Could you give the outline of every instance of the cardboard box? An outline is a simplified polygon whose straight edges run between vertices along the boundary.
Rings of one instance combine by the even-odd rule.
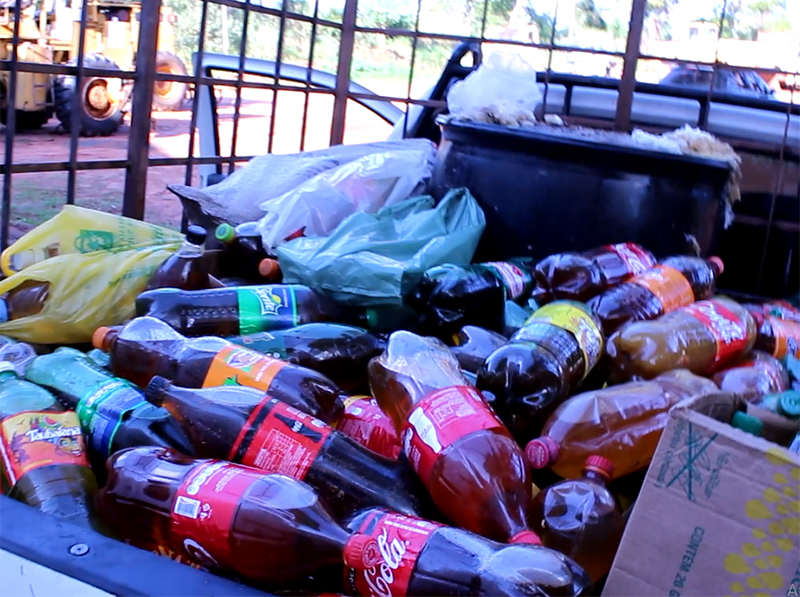
[[[674,407],[633,510],[602,595],[641,597],[655,596],[684,597],[800,596],[800,457],[780,446],[727,425],[741,401],[731,394],[717,394],[684,401]]]

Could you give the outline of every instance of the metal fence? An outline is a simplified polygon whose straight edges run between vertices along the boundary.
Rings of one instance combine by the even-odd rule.
[[[778,198],[787,196],[800,203],[800,144],[792,141],[793,118],[800,116],[794,93],[787,103],[718,94],[712,82],[707,89],[679,89],[637,82],[637,66],[660,57],[641,52],[648,0],[632,0],[624,48],[597,49],[565,45],[556,40],[559,1],[551,1],[551,35],[546,39],[517,41],[494,36],[488,27],[493,0],[474,1],[475,25],[469,34],[446,34],[422,29],[423,0],[417,0],[415,17],[401,26],[370,26],[359,21],[358,0],[344,0],[336,18],[322,18],[319,0],[301,11],[289,0],[274,8],[251,0],[194,0],[200,7],[192,74],[184,76],[157,72],[155,61],[162,0],[143,0],[134,71],[115,71],[113,76],[133,82],[127,155],[126,159],[79,160],[79,127],[71,127],[68,158],[61,161],[14,163],[14,145],[17,133],[15,102],[8,100],[2,173],[3,185],[0,247],[8,246],[14,174],[67,171],[66,203],[75,203],[77,172],[113,168],[126,171],[121,214],[143,219],[148,170],[160,166],[185,166],[184,183],[194,183],[198,167],[213,166],[217,173],[229,172],[250,156],[236,153],[242,129],[243,92],[249,89],[272,91],[269,131],[263,136],[262,153],[273,151],[279,92],[303,93],[300,150],[304,148],[312,98],[323,96],[332,101],[329,144],[346,142],[347,115],[354,102],[365,105],[385,120],[392,120],[395,113],[406,132],[419,134],[419,127],[411,131],[409,115],[417,105],[427,117],[446,107],[442,85],[434,88],[430,98],[414,97],[412,90],[421,44],[438,44],[451,49],[464,42],[468,51],[487,44],[547,52],[547,66],[538,76],[545,86],[545,109],[558,113],[571,122],[628,131],[638,125],[635,113],[636,94],[674,97],[699,103],[699,112],[694,126],[708,127],[711,102],[755,108],[785,120],[783,131],[770,141],[731,139],[737,149],[772,161],[758,191],[768,197],[766,213],[740,216],[764,228],[763,247],[752,248],[760,257],[759,282],[775,227],[797,234],[800,225],[775,221]],[[189,83],[193,89],[187,151],[182,157],[154,157],[150,155],[151,105],[153,85],[157,80]],[[364,36],[409,40],[410,62],[405,93],[377,94],[353,82],[354,48]],[[28,41],[20,35],[20,18],[14,19],[10,59],[0,61],[0,74],[6,74],[5,97],[14,100],[20,73],[42,73],[83,78],[109,76],[109,72],[84,66],[83,54],[88,2],[84,2],[80,11],[80,45],[75,65],[33,63],[19,60],[18,49]],[[211,150],[201,151],[194,132],[202,119],[203,97],[214,110],[214,90],[227,89],[235,93],[229,150],[216,135]],[[219,55],[208,48],[210,14],[220,6],[238,13],[242,27],[239,43],[226,64],[208,59]],[[581,57],[604,56],[621,64],[620,78],[579,76],[555,72],[552,57],[567,54]],[[277,50],[274,59],[266,62],[247,59],[250,23],[257,18],[277,19]],[[599,116],[574,110],[576,88],[615,91],[612,113]],[[285,61],[286,37],[294,26],[310,30],[306,68],[300,68]],[[322,33],[336,42],[335,73],[314,68]],[[11,13],[20,14],[27,0],[5,0]],[[548,90],[557,85],[563,94],[551,110]],[[471,67],[458,63],[447,66],[461,78]],[[716,61],[696,64],[718,71],[732,67]],[[721,2],[720,36],[725,22],[727,2]],[[77,119],[77,104],[72,107]]]

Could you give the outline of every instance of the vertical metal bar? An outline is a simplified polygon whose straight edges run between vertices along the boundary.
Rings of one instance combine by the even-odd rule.
[[[247,41],[247,36],[249,20],[251,1],[246,0],[244,10],[242,34],[239,51],[239,60],[237,72],[235,105],[229,164],[229,174],[233,172],[235,166],[236,156],[236,147],[238,136],[238,129],[241,105],[242,84],[245,65]]]
[[[274,81],[276,85],[280,83],[280,78],[285,30],[286,26],[288,0],[283,0],[282,5],[279,27],[278,43],[277,47],[275,75]],[[270,131],[267,152],[272,154],[275,132],[275,123],[278,99],[279,91],[275,88],[273,92],[270,116]]]
[[[77,156],[79,137],[81,132],[84,95],[84,63],[85,41],[89,0],[83,0],[81,9],[80,28],[80,36],[78,42],[77,71],[75,78],[75,85],[72,100],[70,122],[69,167],[67,185],[67,204],[74,204],[77,173]]]
[[[22,4],[21,0],[16,0],[14,8],[15,14],[12,37],[12,54],[10,66],[8,89],[8,102],[5,137],[5,174],[3,178],[2,223],[0,227],[0,249],[5,249],[9,243],[11,198],[12,188],[13,143],[16,132],[16,109],[15,104],[16,98],[19,37]]]
[[[330,141],[330,145],[337,145],[342,143],[343,139],[347,104],[349,93],[350,73],[353,53],[358,0],[346,0],[342,24],[342,30],[335,94],[335,99]]]
[[[147,173],[149,158],[149,138],[151,119],[151,105],[155,79],[155,68],[161,0],[143,0],[136,63],[136,75],[133,93],[131,128],[129,136],[128,161],[123,202],[123,216],[139,219],[144,219]]]
[[[422,0],[418,0],[418,5],[415,19],[414,32],[415,34],[412,39],[412,50],[410,62],[410,67],[407,88],[407,100],[411,100],[411,93],[414,73],[416,54],[418,43],[419,27],[422,3]],[[403,138],[405,138],[408,131],[408,118],[411,105],[410,101],[407,101],[405,112],[403,118]]]
[[[305,140],[307,128],[309,103],[310,95],[309,88],[312,80],[311,75],[313,68],[317,29],[317,24],[319,5],[319,0],[315,0],[310,42],[308,66],[305,79],[306,87],[304,94],[304,101],[303,116],[301,125],[300,142],[300,152],[305,151]],[[271,129],[273,128],[271,123]]]
[[[647,0],[633,0],[631,16],[629,26],[629,31],[623,65],[623,71],[620,83],[617,110],[615,120],[615,129],[619,131],[627,131],[630,126],[630,122],[636,73],[643,31]]]
[[[192,185],[194,158],[195,136],[195,131],[197,124],[197,115],[199,100],[202,71],[202,67],[207,23],[208,7],[208,0],[202,0],[201,20],[199,34],[197,57],[195,62],[194,83],[194,93],[192,99],[192,107],[190,121],[188,149],[188,155],[185,179],[185,185]]]

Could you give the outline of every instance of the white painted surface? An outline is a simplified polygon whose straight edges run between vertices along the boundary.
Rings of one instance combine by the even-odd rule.
[[[92,586],[4,550],[0,550],[0,597],[113,597],[111,594]]]

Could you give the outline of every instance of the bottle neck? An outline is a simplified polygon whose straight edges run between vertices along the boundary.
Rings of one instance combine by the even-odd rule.
[[[608,476],[597,471],[589,469],[583,469],[583,477],[586,479],[591,480],[605,487],[606,487],[609,481]]]
[[[202,256],[203,252],[203,247],[190,242],[186,241],[181,247],[177,254],[183,257],[197,257]]]

